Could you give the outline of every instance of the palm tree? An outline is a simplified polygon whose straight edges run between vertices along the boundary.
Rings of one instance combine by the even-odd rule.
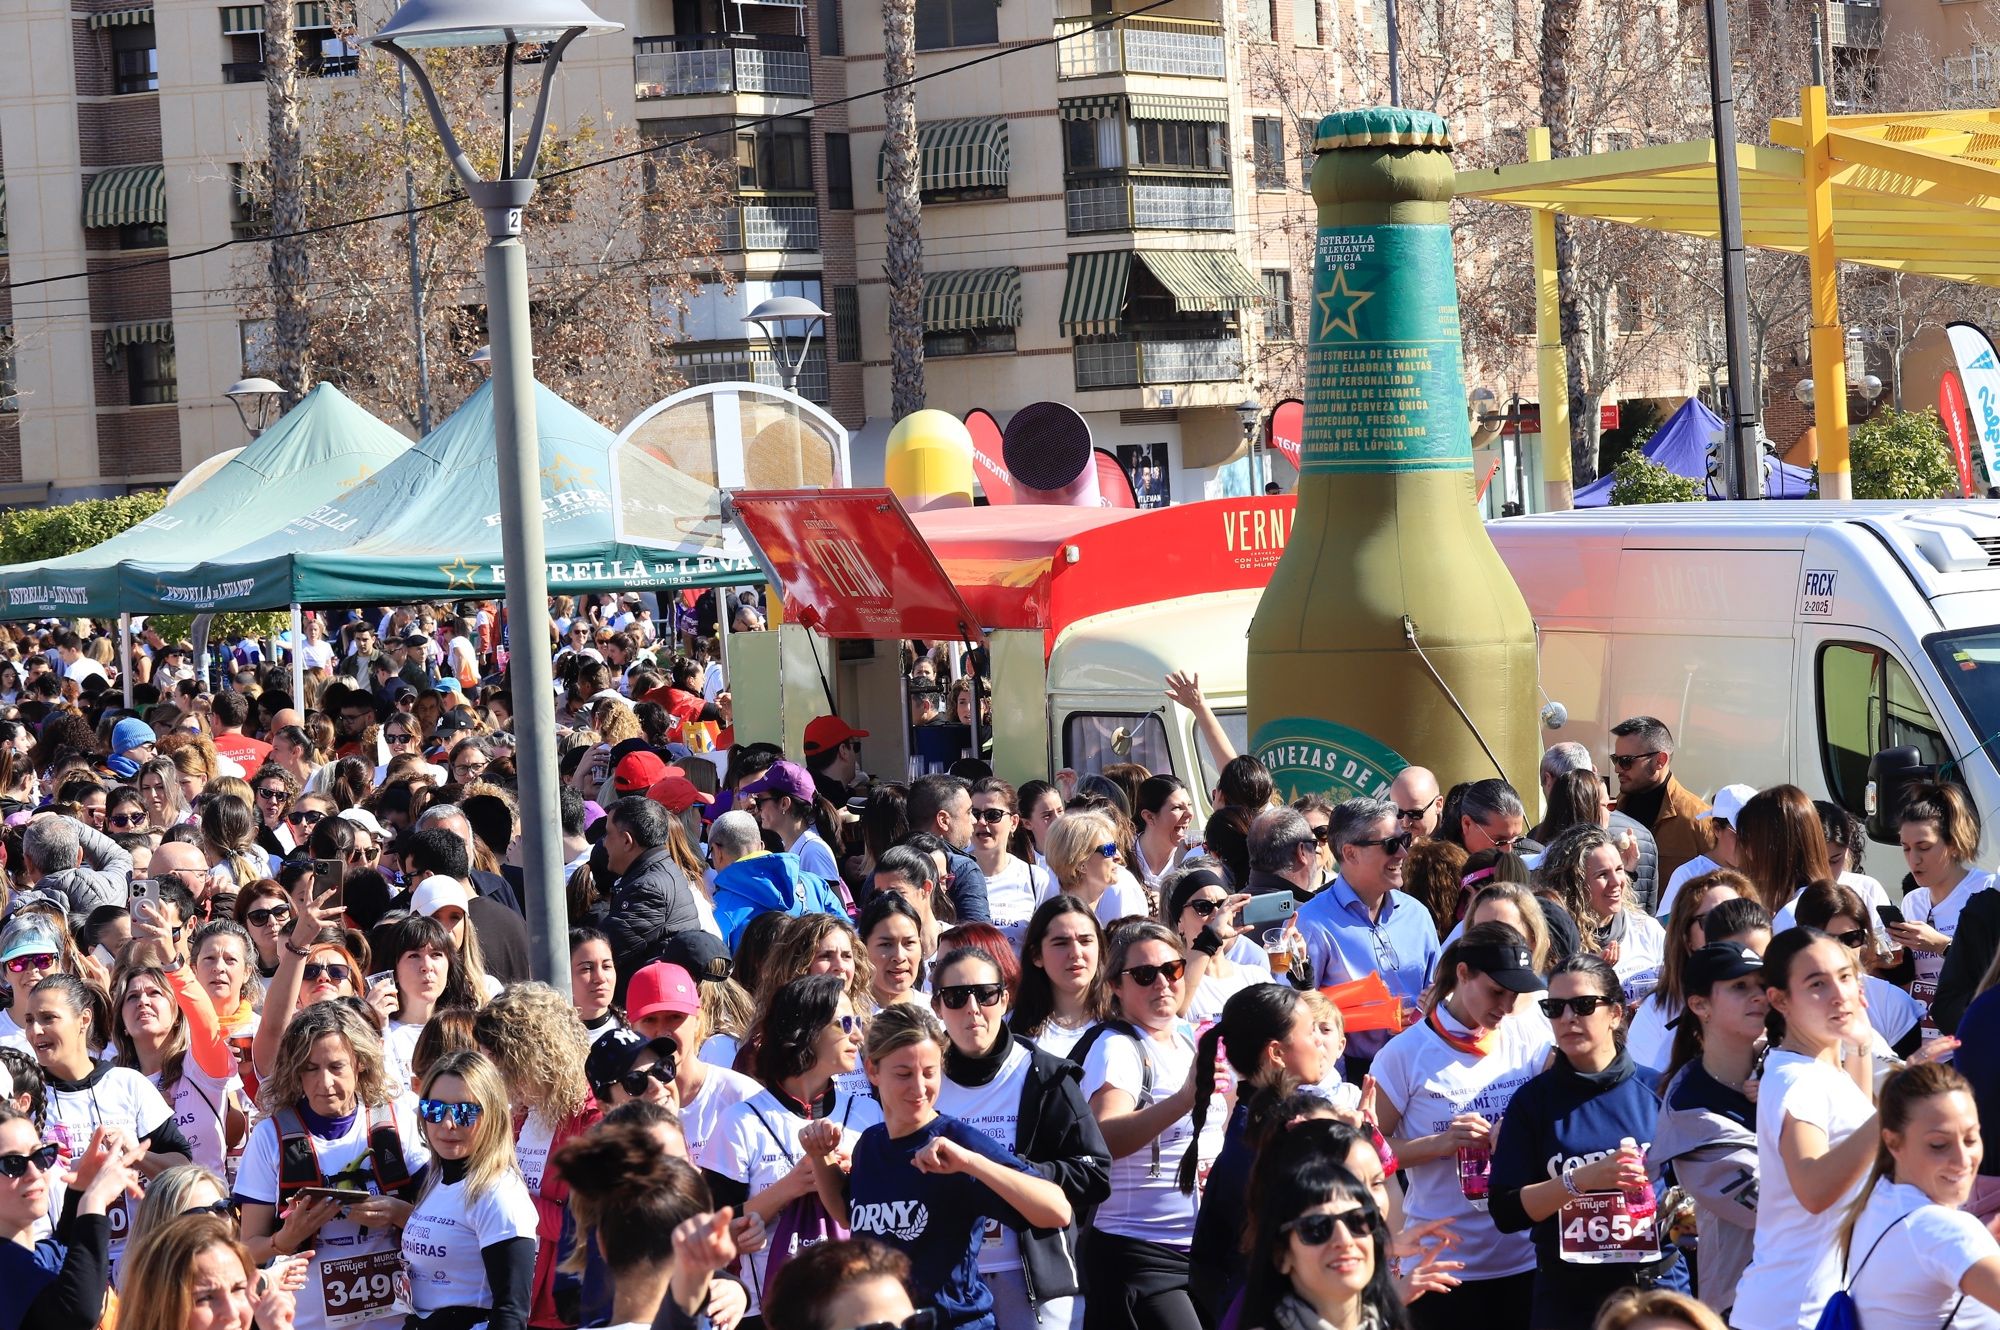
[[[288,0],[265,5],[266,29],[263,37],[268,118],[268,161],[271,235],[267,262],[272,304],[272,374],[283,391],[282,405],[287,409],[296,404],[310,386],[308,280],[309,270],[305,236],[305,163],[299,99],[294,7]]]
[[[915,74],[915,0],[883,0],[885,80],[885,164],[884,179],[886,246],[885,266],[889,290],[888,320],[892,384],[892,418],[899,420],[925,406],[923,347],[921,202],[919,197],[917,130],[913,81]]]

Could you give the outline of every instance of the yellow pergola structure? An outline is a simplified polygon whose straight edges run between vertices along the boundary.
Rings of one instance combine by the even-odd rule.
[[[1829,117],[1822,87],[1803,91],[1801,117],[1774,119],[1769,135],[1778,146],[1737,146],[1746,244],[1808,257],[1812,295],[1811,360],[1819,384],[1845,383],[1845,334],[1838,307],[1836,277],[1838,261],[2000,287],[2000,109]],[[1565,366],[1557,324],[1554,218],[1568,215],[1711,239],[1719,237],[1715,144],[1708,140],[1549,160],[1546,130],[1531,131],[1527,163],[1458,173],[1457,194],[1530,209],[1535,213],[1538,373],[1544,427],[1545,475],[1566,496],[1570,477]],[[1851,494],[1846,392],[1822,390],[1814,398],[1823,497],[1844,498]]]

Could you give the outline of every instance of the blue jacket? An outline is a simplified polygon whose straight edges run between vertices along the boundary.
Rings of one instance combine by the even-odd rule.
[[[807,912],[826,913],[845,919],[848,914],[837,893],[823,878],[804,872],[797,856],[787,852],[758,854],[732,863],[718,873],[713,884],[714,916],[726,943],[733,952],[745,927],[758,914],[776,910],[797,917]]]

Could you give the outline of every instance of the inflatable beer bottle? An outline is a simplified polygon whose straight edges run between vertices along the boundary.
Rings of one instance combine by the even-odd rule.
[[[1482,527],[1475,500],[1448,208],[1455,188],[1446,126],[1435,113],[1377,107],[1329,115],[1319,123],[1312,189],[1318,213],[1303,447],[1295,524],[1250,628],[1247,678],[1252,750],[1267,764],[1282,795],[1381,796],[1407,764],[1432,768],[1443,786],[1501,775],[1532,796],[1540,752],[1535,638],[1525,601]]]

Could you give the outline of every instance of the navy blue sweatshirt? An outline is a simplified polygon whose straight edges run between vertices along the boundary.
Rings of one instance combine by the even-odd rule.
[[[1983,1134],[1987,1129],[2000,1133],[2000,985],[1974,998],[1955,1027],[1961,1044],[1952,1056],[1956,1068],[1971,1084]],[[1982,1176],[2000,1176],[2000,1151],[1995,1151],[1990,1159],[1983,1159],[1978,1171]]]

